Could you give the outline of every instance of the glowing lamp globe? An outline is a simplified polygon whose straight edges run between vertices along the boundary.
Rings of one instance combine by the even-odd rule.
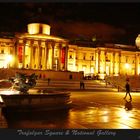
[[[138,49],[140,49],[140,33],[137,37],[135,42]]]

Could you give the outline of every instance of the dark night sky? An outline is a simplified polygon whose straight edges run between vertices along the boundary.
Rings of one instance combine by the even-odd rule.
[[[0,3],[0,31],[27,31],[26,28],[27,23],[31,22],[38,19],[47,22],[51,25],[51,34],[56,35],[62,36],[68,38],[74,38],[81,37],[92,38],[95,34],[99,38],[101,38],[107,42],[111,42],[129,44],[135,44],[135,39],[140,32],[140,3]],[[41,8],[41,13],[39,13],[39,8]]]

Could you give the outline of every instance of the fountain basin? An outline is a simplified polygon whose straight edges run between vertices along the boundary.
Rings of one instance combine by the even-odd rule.
[[[23,111],[21,112],[28,111],[43,111],[47,110],[62,109],[69,108],[72,102],[71,103],[70,97],[70,93],[68,92],[54,91],[54,92],[39,94],[15,94],[7,95],[1,94],[1,97],[4,103],[4,109],[11,111]]]

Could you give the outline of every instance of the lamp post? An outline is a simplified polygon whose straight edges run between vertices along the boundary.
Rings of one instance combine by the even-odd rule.
[[[10,68],[10,63],[12,60],[12,55],[7,55],[5,61],[7,65],[7,68]]]

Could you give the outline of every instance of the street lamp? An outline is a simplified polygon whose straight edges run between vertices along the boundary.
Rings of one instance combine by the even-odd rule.
[[[12,60],[12,55],[7,55],[5,59],[5,63],[7,64],[7,68],[8,68],[10,63]]]
[[[126,76],[128,71],[130,67],[131,66],[127,63],[125,63],[126,72]]]
[[[128,70],[130,66],[127,62],[125,65],[126,70]]]

